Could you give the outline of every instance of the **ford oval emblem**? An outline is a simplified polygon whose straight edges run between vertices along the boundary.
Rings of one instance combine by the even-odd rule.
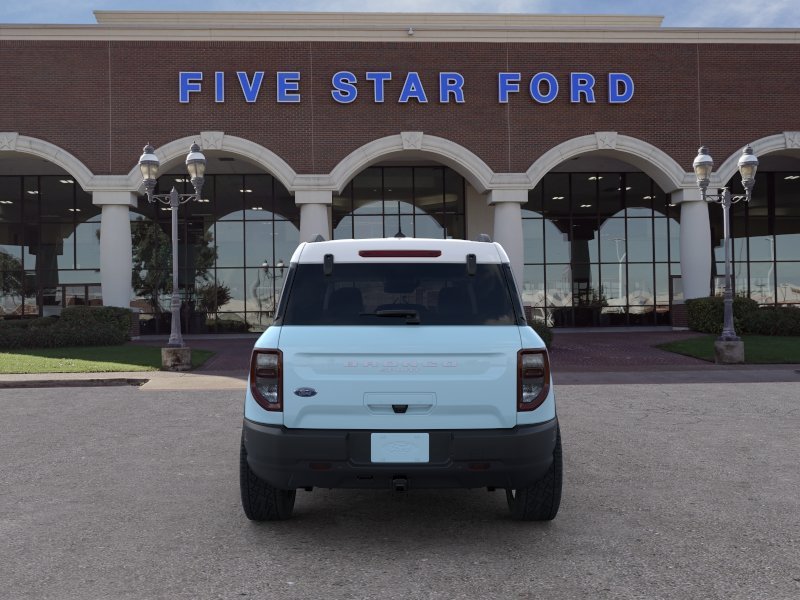
[[[314,396],[318,393],[315,389],[306,387],[302,387],[294,390],[294,394],[300,397],[310,397]]]

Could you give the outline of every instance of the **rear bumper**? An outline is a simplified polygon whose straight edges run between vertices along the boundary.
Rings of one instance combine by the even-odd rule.
[[[281,489],[292,489],[310,487],[337,488],[390,488],[397,479],[405,479],[409,488],[474,488],[479,487],[522,488],[540,478],[552,464],[558,426],[557,419],[541,424],[520,426],[509,429],[430,431],[430,460],[426,463],[371,463],[371,431],[296,429],[254,423],[245,419],[243,428],[244,442],[249,466],[260,478]]]

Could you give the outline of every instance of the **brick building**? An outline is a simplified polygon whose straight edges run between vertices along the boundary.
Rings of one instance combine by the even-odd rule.
[[[766,305],[800,304],[800,82],[800,30],[662,28],[660,17],[499,15],[275,13],[155,13],[98,11],[93,25],[0,25],[0,279],[0,317],[52,314],[73,303],[101,303],[140,308],[143,332],[167,332],[170,212],[144,199],[137,161],[146,142],[154,146],[162,164],[159,191],[190,191],[183,161],[192,141],[200,144],[209,162],[202,201],[180,207],[180,291],[193,316],[184,324],[191,331],[259,330],[269,322],[290,256],[300,239],[392,236],[474,238],[483,231],[505,245],[530,315],[556,326],[649,325],[670,324],[676,304],[720,290],[723,257],[721,209],[701,202],[691,165],[700,144],[709,146],[716,163],[711,185],[741,190],[735,165],[744,145],[751,144],[760,161],[753,201],[732,211],[735,291]]]

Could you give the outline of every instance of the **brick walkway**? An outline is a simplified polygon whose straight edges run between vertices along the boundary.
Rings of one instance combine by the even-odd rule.
[[[685,331],[647,331],[605,332],[597,331],[575,332],[559,332],[556,328],[550,353],[553,369],[557,372],[593,371],[650,371],[664,369],[678,370],[687,368],[709,366],[708,362],[658,349],[656,345],[668,342],[700,337],[704,334]]]
[[[685,331],[675,332],[668,330],[654,332],[633,330],[622,332],[618,330],[611,332],[592,330],[567,332],[556,329],[550,354],[554,370],[562,372],[647,371],[666,369],[675,370],[687,368],[709,366],[707,362],[659,350],[653,346],[666,342],[695,337],[701,334]],[[187,343],[194,348],[211,350],[217,353],[196,373],[209,372],[238,371],[244,375],[248,369],[250,353],[257,336],[215,337],[201,337],[185,336]],[[161,346],[166,340],[144,338],[136,343]]]

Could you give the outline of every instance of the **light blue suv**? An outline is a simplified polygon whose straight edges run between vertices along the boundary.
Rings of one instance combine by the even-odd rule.
[[[367,488],[404,490],[418,488],[505,488],[512,517],[521,520],[553,520],[559,508],[562,480],[562,452],[548,354],[542,341],[526,323],[506,253],[498,243],[410,238],[316,241],[300,245],[293,255],[273,325],[265,331],[254,347],[245,404],[240,460],[241,499],[247,518],[258,521],[290,518],[297,489],[330,488]]]

